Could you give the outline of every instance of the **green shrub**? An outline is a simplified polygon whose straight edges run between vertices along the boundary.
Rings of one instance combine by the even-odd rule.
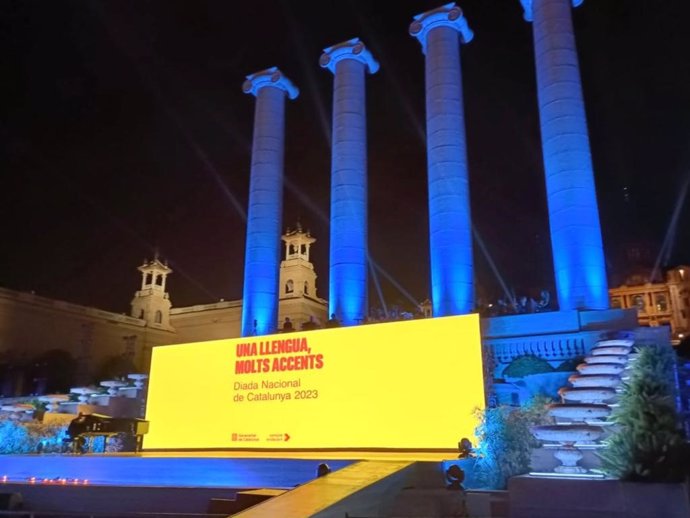
[[[531,400],[529,404],[523,407],[498,406],[477,411],[480,422],[475,432],[478,442],[475,452],[476,456],[475,475],[482,486],[491,489],[506,489],[508,478],[529,472],[532,449],[541,446],[531,433],[532,426],[552,423],[552,419],[547,414],[547,405],[552,401],[542,396],[537,396]]]
[[[564,361],[556,367],[555,371],[564,372],[575,372],[577,367],[581,362],[582,364],[585,359],[581,356],[575,358],[569,359]]]
[[[47,409],[47,402],[42,401],[37,398],[36,398],[29,401],[27,403],[33,405],[34,409],[39,412],[45,412]]]
[[[646,347],[638,350],[638,358],[632,366],[629,380],[624,384],[618,407],[614,411],[610,419],[619,426],[605,443],[605,449],[600,453],[603,471],[610,476],[630,481],[671,482],[682,481],[686,475],[687,448],[675,408],[674,353],[670,347]]]
[[[516,358],[504,369],[503,374],[504,377],[522,378],[529,375],[542,373],[553,372],[553,367],[545,360],[533,355],[525,355]]]

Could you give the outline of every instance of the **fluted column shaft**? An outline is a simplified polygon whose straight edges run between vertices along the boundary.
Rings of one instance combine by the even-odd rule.
[[[470,313],[474,308],[473,260],[470,203],[460,53],[460,43],[470,41],[472,33],[462,15],[462,11],[452,3],[438,9],[418,16],[410,27],[410,32],[419,39],[425,52],[426,112],[431,280],[433,316],[444,316]]]
[[[274,68],[249,76],[243,87],[245,91],[256,96],[246,236],[243,304],[241,330],[242,336],[273,334],[277,329],[279,290],[279,270],[281,235],[285,130],[285,101],[286,93],[294,99],[297,91],[282,74]]]
[[[321,66],[330,69],[334,75],[332,138],[330,237],[329,314],[333,314],[345,325],[351,325],[361,322],[368,314],[368,276],[367,175],[366,108],[365,75],[367,71],[374,73],[378,68],[378,64],[357,38],[325,49],[320,61]]]
[[[545,176],[554,269],[559,306],[561,310],[580,309],[607,309],[609,304],[604,255],[584,103],[571,15],[571,0],[531,0],[531,17],[526,5],[526,18],[533,17],[533,29],[538,97]]]

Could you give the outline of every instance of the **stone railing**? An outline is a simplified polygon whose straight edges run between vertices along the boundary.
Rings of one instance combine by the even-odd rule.
[[[519,356],[532,355],[550,361],[562,361],[584,355],[587,350],[595,343],[599,333],[591,333],[592,337],[584,336],[584,332],[577,334],[566,334],[547,337],[543,336],[505,339],[488,339],[483,342],[493,353],[493,357],[496,364],[507,364]]]
[[[31,293],[14,291],[4,288],[0,288],[0,298],[8,299],[11,301],[17,301],[29,304],[33,306],[53,310],[59,310],[77,314],[142,327],[145,326],[145,321],[125,315],[110,312],[98,309],[44,297]]]
[[[172,316],[173,315],[205,311],[215,309],[222,309],[238,307],[242,306],[242,300],[235,300],[231,301],[221,301],[216,303],[206,304],[200,304],[186,307],[172,308],[170,312]]]

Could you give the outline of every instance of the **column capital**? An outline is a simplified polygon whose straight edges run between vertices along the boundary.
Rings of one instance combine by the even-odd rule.
[[[524,10],[523,16],[525,20],[529,22],[533,21],[533,0],[520,0],[521,3]],[[582,4],[585,0],[572,0],[573,7],[577,7]]]
[[[285,91],[290,99],[295,99],[299,94],[299,89],[276,67],[272,67],[246,76],[246,80],[242,86],[243,92],[257,96],[259,89],[266,87],[273,87]]]
[[[409,28],[409,33],[420,41],[424,52],[426,53],[426,48],[427,34],[436,27],[449,27],[457,30],[460,34],[460,39],[462,43],[468,43],[473,39],[474,33],[469,26],[461,8],[454,3],[449,3],[440,7],[420,14],[413,17],[413,21]]]
[[[328,69],[335,74],[336,66],[341,60],[352,59],[364,64],[367,68],[369,73],[373,74],[377,72],[379,68],[379,64],[375,59],[372,54],[360,40],[359,38],[354,38],[323,49],[324,51],[319,60],[319,65],[324,68]]]

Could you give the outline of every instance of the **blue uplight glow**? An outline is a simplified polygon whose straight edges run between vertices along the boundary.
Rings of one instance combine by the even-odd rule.
[[[378,64],[362,42],[356,38],[325,49],[319,64],[334,74],[331,186],[330,247],[329,314],[333,314],[345,325],[353,325],[361,322],[368,314],[367,270],[368,240],[367,213],[367,170],[365,72],[374,73],[378,70]]]
[[[7,475],[7,482],[26,482],[33,476],[40,482],[44,479],[53,480],[59,478],[88,480],[90,485],[133,486],[255,488],[259,487],[290,488],[307,482],[315,477],[318,464],[325,461],[334,471],[353,463],[347,460],[321,460],[228,458],[131,456],[88,455],[84,456],[64,455],[3,455],[2,475]]]
[[[534,18],[533,28],[542,143],[554,267],[559,306],[561,310],[580,309],[607,309],[609,302],[603,248],[584,104],[581,87],[577,54],[571,16],[571,0],[523,0],[526,19]]]
[[[474,308],[474,292],[471,221],[460,55],[460,42],[467,43],[474,37],[460,9],[452,3],[414,17],[409,32],[420,40],[425,56],[427,147],[431,273],[431,289],[434,316],[446,316],[470,313]]]
[[[282,214],[284,145],[285,135],[285,99],[286,93],[292,100],[298,96],[298,90],[278,69],[272,68],[248,76],[243,86],[243,90],[256,96],[256,101],[247,223],[247,232],[245,256],[244,287],[241,336],[272,334],[276,331],[278,322],[279,272]]]

